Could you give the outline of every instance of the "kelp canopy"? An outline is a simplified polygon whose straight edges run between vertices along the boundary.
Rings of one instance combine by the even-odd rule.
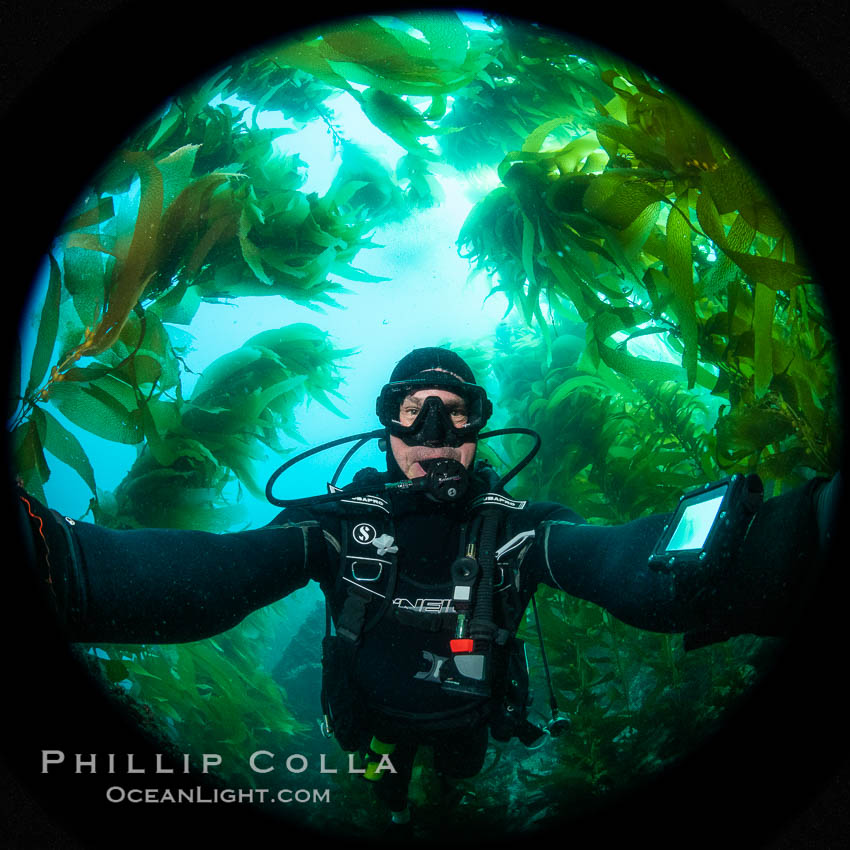
[[[384,282],[356,265],[361,248],[378,250],[380,227],[441,203],[451,179],[465,180],[476,198],[455,246],[508,310],[490,338],[465,342],[465,354],[493,393],[502,422],[537,428],[544,440],[541,456],[518,481],[516,495],[564,501],[593,522],[617,522],[670,508],[682,490],[731,473],[758,470],[771,494],[836,470],[840,437],[832,337],[816,285],[785,218],[733,146],[660,80],[588,43],[509,19],[412,12],[405,15],[343,20],[242,55],[191,90],[182,91],[135,131],[81,195],[50,251],[48,283],[32,357],[12,398],[11,425],[17,469],[25,487],[39,498],[55,462],[72,466],[90,490],[93,519],[114,528],[164,526],[224,531],[245,522],[240,488],[259,494],[254,464],[269,450],[282,454],[298,440],[295,411],[309,399],[334,411],[344,392],[340,368],[365,335],[360,327],[340,344],[314,323],[273,324],[214,362],[186,394],[192,323],[200,305],[268,295],[270,317],[291,302],[321,312]],[[465,816],[514,829],[570,811],[672,761],[705,734],[759,671],[767,643],[744,637],[684,656],[678,639],[635,632],[593,606],[543,591],[539,599],[559,701],[574,723],[572,733],[525,763],[516,749],[495,752],[494,765],[465,805]],[[185,752],[274,749],[289,735],[304,749],[320,747],[271,676],[262,647],[280,632],[283,603],[214,641],[179,647],[98,647],[89,658],[134,704],[151,707],[160,733]],[[341,156],[336,176],[325,194],[304,192],[305,164],[286,137],[317,122],[326,128]],[[346,98],[404,152],[390,171],[359,148],[335,110]],[[137,459],[113,493],[99,490],[97,457],[88,457],[74,431],[138,448]],[[497,463],[520,447],[487,449]],[[350,819],[322,812],[325,827]],[[357,788],[345,786],[339,793],[359,800]]]

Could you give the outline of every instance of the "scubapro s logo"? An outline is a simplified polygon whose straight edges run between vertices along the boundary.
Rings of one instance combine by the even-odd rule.
[[[376,531],[374,527],[367,523],[359,523],[352,529],[352,535],[355,541],[362,544],[369,544],[376,538]]]

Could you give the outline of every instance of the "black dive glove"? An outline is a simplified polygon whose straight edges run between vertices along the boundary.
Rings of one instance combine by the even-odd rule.
[[[717,570],[684,570],[676,575],[677,594],[706,626],[685,633],[685,648],[690,650],[740,634],[752,634],[781,637],[789,635],[815,590],[826,559],[827,549],[837,518],[841,481],[838,475],[831,479],[816,479],[803,486],[766,501],[759,508],[736,555]]]

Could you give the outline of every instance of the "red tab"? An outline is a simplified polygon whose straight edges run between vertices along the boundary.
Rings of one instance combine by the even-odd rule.
[[[453,653],[473,652],[473,639],[469,638],[463,639],[450,639],[450,647]]]

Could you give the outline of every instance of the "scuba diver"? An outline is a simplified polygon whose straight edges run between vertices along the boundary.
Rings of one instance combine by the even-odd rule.
[[[523,645],[515,634],[539,583],[596,603],[627,624],[657,632],[684,633],[687,649],[745,634],[786,635],[816,578],[837,512],[840,478],[819,479],[766,501],[758,476],[738,476],[685,493],[674,514],[645,517],[619,526],[593,526],[563,504],[512,499],[504,487],[540,446],[502,477],[475,456],[480,439],[518,429],[484,432],[493,405],[464,360],[445,347],[413,350],[398,363],[375,403],[381,429],[314,448],[285,463],[268,481],[267,497],[284,510],[264,528],[222,534],[166,529],[114,530],[62,517],[19,489],[23,525],[30,533],[34,558],[71,642],[167,643],[200,640],[230,628],[250,613],[316,580],[327,602],[327,632],[323,641],[322,702],[326,730],[345,750],[366,756],[366,777],[390,813],[390,830],[410,830],[408,787],[417,749],[432,747],[435,769],[447,788],[481,771],[490,736],[502,742],[516,737],[528,746],[562,732],[566,724],[551,693],[552,720],[542,729],[528,720],[529,692]],[[279,476],[304,456],[357,439],[324,495],[283,501],[272,493]],[[377,436],[385,441],[387,470],[361,469],[347,487],[335,487],[340,470],[360,444]]]

